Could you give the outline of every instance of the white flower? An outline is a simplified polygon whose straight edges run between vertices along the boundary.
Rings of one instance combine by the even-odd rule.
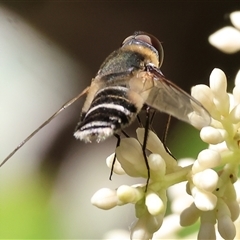
[[[236,234],[236,229],[233,222],[239,215],[239,203],[237,202],[236,193],[233,183],[237,180],[238,172],[238,168],[240,164],[240,152],[239,137],[240,123],[238,120],[239,98],[238,94],[239,90],[238,77],[236,79],[236,85],[232,94],[226,92],[227,86],[226,75],[219,69],[214,69],[211,74],[210,79],[210,87],[201,85],[194,87],[192,94],[197,99],[206,107],[213,119],[211,125],[202,129],[200,135],[201,139],[210,145],[210,149],[206,149],[200,152],[196,160],[193,165],[192,172],[192,176],[188,183],[189,191],[194,199],[194,203],[182,213],[181,219],[181,223],[185,226],[193,223],[187,218],[192,215],[194,216],[198,213],[201,220],[201,226],[198,238],[215,238],[215,232],[214,227],[216,222],[218,227],[218,231],[223,239],[233,239]],[[209,97],[206,105],[202,98],[207,95]],[[201,210],[200,212],[195,209]]]
[[[103,189],[99,190],[92,198],[92,203],[98,207],[104,209],[108,209],[130,203],[135,205],[135,212],[137,219],[131,230],[131,239],[157,239],[161,236],[168,236],[163,231],[159,230],[163,223],[168,201],[167,192],[168,188],[176,184],[187,182],[187,186],[186,191],[181,190],[182,194],[175,190],[174,196],[172,192],[172,207],[173,215],[169,219],[176,219],[176,215],[181,212],[180,219],[180,225],[187,226],[193,224],[200,219],[200,227],[198,235],[198,239],[215,239],[218,233],[223,239],[232,239],[237,235],[237,229],[233,222],[239,217],[239,195],[237,195],[234,185],[238,178],[238,173],[240,162],[240,123],[239,119],[240,99],[239,95],[240,91],[240,74],[237,76],[234,89],[232,94],[226,92],[227,84],[225,75],[220,69],[214,69],[210,77],[210,87],[203,85],[195,86],[192,91],[192,95],[207,109],[212,117],[211,125],[201,129],[200,136],[203,141],[209,144],[209,148],[203,150],[198,154],[197,159],[185,165],[181,165],[181,162],[176,161],[165,149],[162,143],[154,133],[149,130],[147,145],[147,149],[150,153],[147,157],[148,164],[150,169],[150,178],[146,189],[146,182],[132,186],[124,185],[120,186],[117,190]],[[125,173],[132,177],[140,177],[147,178],[148,174],[142,148],[144,133],[144,129],[137,129],[137,136],[138,140],[131,138],[122,139],[120,145],[116,150],[117,159],[113,171],[118,174]],[[107,160],[107,164],[111,169],[114,154]],[[178,231],[179,226],[176,222],[171,230]],[[171,235],[173,239],[178,235]],[[186,199],[186,194],[190,195]]]
[[[96,206],[103,209],[109,209],[115,206],[123,205],[129,203],[135,204],[136,215],[138,219],[131,229],[131,239],[147,239],[152,238],[153,234],[161,227],[166,210],[167,204],[167,196],[166,192],[168,187],[176,183],[186,180],[186,176],[192,166],[188,166],[184,168],[177,165],[177,161],[167,153],[163,145],[156,135],[153,132],[149,131],[147,149],[152,152],[148,157],[148,163],[150,170],[150,180],[146,189],[146,183],[131,186],[123,185],[116,190],[102,189],[96,192],[92,198],[92,203]],[[146,165],[141,144],[143,142],[144,134],[144,129],[138,129],[137,132],[138,140],[131,138],[122,139],[120,145],[116,150],[117,159],[113,171],[121,174],[124,172],[133,177],[148,177]],[[114,155],[107,159],[107,164],[111,169],[111,165]]]
[[[210,44],[222,51],[229,54],[234,53],[240,50],[240,11],[237,11],[230,14],[230,19],[234,27],[228,26],[221,29],[210,35],[208,41],[209,39]]]

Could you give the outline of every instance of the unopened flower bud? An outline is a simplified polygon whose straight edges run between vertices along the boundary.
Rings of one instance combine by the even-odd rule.
[[[113,208],[113,207],[117,206],[118,202],[118,197],[117,199],[116,191],[114,191],[110,189],[106,188],[101,188],[103,189],[100,189],[92,196],[91,201],[92,204],[99,208],[106,210]]]
[[[215,212],[213,211],[206,211],[201,214],[201,223],[199,232],[198,237],[198,239],[202,240],[209,239],[216,239],[215,230],[214,226],[216,222],[215,216]]]
[[[206,109],[210,112],[214,108],[213,99],[213,94],[211,90],[208,86],[201,84],[200,84],[191,88],[191,95],[200,102],[201,102]]]
[[[113,171],[115,174],[122,175],[126,174],[124,170],[121,166],[121,165],[117,159],[116,158],[113,166],[113,161],[115,156],[115,153],[111,154],[108,158],[107,156],[106,162],[107,166],[111,169],[113,167]]]
[[[232,122],[232,123],[236,124],[240,122],[240,105],[236,105],[232,110],[230,113],[230,118]]]
[[[132,138],[125,138],[121,140],[120,148],[119,146],[116,150],[117,158],[121,165],[121,166],[128,175],[134,177],[146,177],[147,175],[147,170],[146,165],[141,146],[137,140]],[[131,151],[128,150],[131,149]]]
[[[121,185],[117,190],[117,195],[119,200],[124,203],[135,203],[141,199],[144,195],[144,192],[142,188],[138,188],[132,187],[125,185]]]
[[[202,167],[205,168],[212,168],[218,166],[221,162],[221,158],[220,153],[214,150],[208,149],[206,149],[202,151],[198,154],[197,160]]]
[[[240,11],[235,11],[233,12],[229,15],[229,16],[232,23],[236,28],[240,29]]]
[[[232,27],[225,27],[221,29],[210,35],[208,41],[209,39],[210,44],[222,51],[229,54],[234,53],[240,50],[240,32],[236,29]]]
[[[198,190],[196,190],[194,196],[194,202],[197,208],[203,211],[207,211],[212,210],[214,209],[217,203],[217,197],[213,194],[210,192],[205,192]]]
[[[195,185],[196,186],[201,189],[208,192],[212,192],[216,189],[218,181],[218,175],[214,170],[210,169],[207,169],[203,171],[195,174],[193,177],[193,182]]]
[[[164,204],[160,197],[155,193],[152,191],[148,191],[146,195],[145,203],[147,207],[150,214],[154,216],[160,214],[162,211],[163,213],[164,208]]]
[[[224,141],[224,138],[219,130],[210,126],[205,126],[207,127],[202,128],[200,134],[201,139],[205,142],[211,144],[216,144],[220,143]]]
[[[239,203],[235,200],[230,200],[232,201],[225,200],[231,214],[231,220],[234,221],[239,217],[240,210]]]
[[[233,89],[233,94],[234,100],[236,104],[236,105],[240,104],[240,78],[239,76],[239,81],[237,85],[236,83],[236,85]],[[240,76],[240,70],[238,75]]]
[[[147,223],[147,219],[148,220],[146,216],[142,216],[142,217],[138,219],[131,230],[131,232],[130,239],[135,240],[140,240],[138,239],[147,240],[151,239],[153,234],[147,230],[149,229],[146,228]]]
[[[236,235],[236,229],[234,224],[229,216],[223,216],[219,218],[218,219],[218,230],[220,234],[223,239],[234,239]]]
[[[196,207],[194,203],[192,203],[188,208],[184,209],[180,216],[180,222],[181,226],[188,226],[194,224],[198,219],[201,213],[201,211]]]

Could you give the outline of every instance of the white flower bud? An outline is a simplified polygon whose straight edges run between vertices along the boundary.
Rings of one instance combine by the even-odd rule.
[[[137,140],[132,138],[125,138],[121,140],[120,146],[116,149],[116,153],[118,161],[120,162],[121,166],[128,175],[134,177],[147,177],[147,170],[145,160],[143,155],[142,148]],[[131,149],[131,151],[128,150]]]
[[[230,15],[230,19],[232,23],[236,28],[240,29],[240,11],[234,11],[236,12],[232,12]]]
[[[200,130],[205,126],[208,124],[209,126],[210,122],[209,120],[209,123],[206,123],[206,119],[201,115],[199,115],[199,113],[195,111],[194,111],[188,114],[188,118],[192,126],[194,126],[196,129]]]
[[[220,234],[223,239],[234,239],[236,235],[236,229],[234,225],[234,224],[229,216],[224,216],[220,218],[218,218],[218,230]]]
[[[208,192],[212,192],[216,189],[218,181],[218,175],[214,170],[210,169],[207,169],[203,171],[195,174],[193,177],[193,182],[195,185],[196,186],[201,189]]]
[[[227,205],[223,199],[219,198],[218,200],[217,207],[217,218],[220,218],[224,216],[231,216],[230,210],[229,209]]]
[[[240,85],[240,70],[239,70],[235,78],[235,85],[238,86]]]
[[[165,172],[166,165],[162,157],[158,154],[150,154],[149,157],[148,161],[150,169],[153,171],[159,171],[157,172],[161,171],[163,172],[162,175],[166,173]]]
[[[234,187],[236,194],[236,198],[235,198],[240,204],[240,191],[238,191],[240,188],[240,179],[239,179],[234,183]]]
[[[208,149],[204,149],[206,150],[202,150],[198,155],[197,160],[199,164],[200,165],[204,168],[212,168],[218,166],[221,162],[221,158],[220,153],[214,150]]]
[[[229,97],[226,91],[227,87],[227,80],[225,75],[223,71],[219,69],[215,68],[212,72],[210,76],[210,87],[214,95],[214,97],[213,101],[217,109],[223,116],[227,116],[229,112]]]
[[[147,240],[151,239],[153,234],[149,232],[147,228],[146,229],[147,222],[147,218],[144,216],[139,219],[138,220],[131,230],[130,240]]]
[[[180,225],[183,226],[188,226],[194,224],[198,219],[201,213],[201,211],[197,208],[196,207],[194,203],[192,203],[188,208],[184,209],[180,216]]]
[[[205,168],[206,170],[206,167],[199,164],[198,160],[196,160],[193,165],[192,168],[192,174],[195,174],[204,170]]]
[[[138,188],[132,187],[125,185],[121,185],[117,190],[117,195],[119,200],[124,203],[135,203],[140,200],[144,196],[144,192],[142,188]]]
[[[236,195],[238,191],[236,190],[232,182],[231,181],[227,181],[229,182],[225,183],[226,188],[225,193],[227,197],[226,200],[236,200],[237,195],[236,197]]]
[[[120,147],[122,155],[123,155],[124,152],[124,158],[125,158],[132,164],[138,164],[138,156],[142,156],[142,149],[139,143],[136,139],[130,138],[125,138],[121,140]],[[131,149],[131,151],[128,150]]]
[[[165,208],[164,209],[164,204],[162,200],[160,198],[156,193],[152,191],[148,191],[146,195],[145,203],[147,207],[150,214],[154,216],[160,214]]]
[[[202,212],[201,217],[201,223],[199,232],[198,237],[198,239],[203,239],[201,240],[210,239],[216,239],[215,230],[214,226],[216,222],[215,216],[215,212],[213,211],[205,211],[207,212]]]
[[[231,214],[231,220],[234,221],[239,217],[240,210],[239,203],[235,200],[230,200],[232,201],[225,200],[226,203],[228,207]]]
[[[198,189],[196,189],[195,192],[194,196],[193,194],[194,200],[194,202],[196,206],[199,210],[205,211],[209,211],[214,209],[216,205],[217,201],[217,197],[213,194],[210,192],[205,192],[201,191]]]
[[[234,102],[235,100],[236,106],[231,110],[234,111],[232,110],[237,111],[239,110],[237,109],[238,110],[234,110],[234,108],[238,108],[238,107],[240,104],[240,84],[236,86],[235,86],[233,90]],[[233,117],[235,117],[235,114],[237,119],[239,114],[238,112],[236,113],[232,113]]]
[[[147,223],[147,228],[149,232],[153,233],[157,231],[161,227],[163,220],[164,216],[164,212],[163,214],[160,214],[156,216],[149,215]]]
[[[232,110],[230,113],[230,119],[233,124],[236,124],[240,122],[240,105],[236,105]]]
[[[154,181],[160,180],[162,179],[166,172],[166,165],[164,159],[158,154],[150,154],[148,158],[148,163],[151,170],[151,179],[156,180]]]
[[[229,111],[228,115],[232,109],[237,105],[235,101],[234,97],[232,93],[228,93],[229,103]]]
[[[230,101],[228,93],[221,96],[222,97],[217,98],[217,97],[213,99],[213,101],[217,110],[222,114],[220,115],[227,116],[228,116],[230,107]]]
[[[102,209],[107,210],[112,208],[118,205],[118,199],[115,191],[107,188],[104,188],[100,189],[93,195],[91,199],[91,203],[95,206]]]
[[[211,116],[212,117],[216,119],[220,119],[221,116],[217,110],[215,105],[213,101],[214,97],[212,90],[207,86],[202,84],[192,87],[191,91],[191,95],[195,98],[207,109]],[[192,116],[191,117],[192,119]]]
[[[153,216],[147,213],[139,218],[139,219],[136,223],[131,230],[131,234],[130,239],[135,240],[139,240],[139,239],[143,240],[147,240],[152,239],[153,233],[155,232],[161,227],[164,215],[161,214],[157,216]]]
[[[113,168],[113,171],[115,174],[122,175],[126,174],[124,170],[121,166],[121,165],[116,158]],[[115,153],[111,154],[108,158],[107,156],[106,162],[107,166],[111,169],[113,164],[114,156],[115,158]]]
[[[154,133],[151,131],[150,130],[148,134],[147,149],[149,150],[153,153],[158,153],[164,160],[168,168],[172,167],[172,168],[177,166],[177,161],[168,153],[166,151],[162,143],[155,133]],[[136,130],[137,136],[141,144],[143,143],[145,129],[143,128],[139,128]]]
[[[216,151],[220,153],[225,151],[229,151],[225,141],[216,145],[211,145],[210,143],[209,148],[211,150],[212,150]]]
[[[208,41],[209,39],[210,44],[222,51],[229,54],[234,53],[240,50],[240,31],[232,27],[225,27],[221,29],[210,35]]]
[[[227,80],[225,74],[221,69],[216,68],[214,69],[213,69],[210,75],[210,81],[209,79],[210,84],[210,88],[214,94],[215,97],[220,97],[225,94],[226,94],[227,86]]]
[[[202,128],[200,134],[201,139],[205,142],[211,144],[216,144],[220,143],[224,141],[224,138],[219,130],[210,126],[209,126]]]
[[[212,239],[216,239],[215,228],[214,229],[214,224],[209,222],[203,222],[205,223],[201,223],[197,239],[200,240]]]
[[[213,94],[210,88],[207,86],[203,84],[198,84],[200,85],[193,86],[191,89],[191,95],[200,102],[202,103],[205,108],[209,111],[210,111],[213,106]]]

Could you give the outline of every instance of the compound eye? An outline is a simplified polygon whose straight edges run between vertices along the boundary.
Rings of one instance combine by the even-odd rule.
[[[159,60],[159,67],[161,66],[163,61],[164,55],[164,53],[162,45],[158,39],[154,36],[150,34],[144,32],[140,32],[139,34],[135,36],[135,39],[140,40],[138,41],[144,42],[150,45],[158,52]]]
[[[130,43],[135,37],[135,35],[132,35],[130,36],[125,39],[124,40],[121,45],[122,46],[123,46]]]
[[[159,59],[159,67],[161,66],[163,61],[164,55],[164,53],[162,45],[158,39],[154,36],[150,34],[143,32],[135,32],[134,35],[132,35],[128,37],[123,41],[122,46],[128,45],[135,44],[143,45],[150,48],[158,57]]]

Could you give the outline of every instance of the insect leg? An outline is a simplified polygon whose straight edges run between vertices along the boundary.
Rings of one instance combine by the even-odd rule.
[[[167,147],[166,140],[167,142],[167,136],[171,120],[171,115],[168,115],[168,117],[165,129],[163,135],[163,139],[162,137],[163,141],[163,145],[167,153],[175,159],[176,159],[172,154]]]
[[[130,137],[125,131],[121,130],[121,131],[125,137],[129,138]]]
[[[145,162],[147,169],[147,178],[146,187],[145,191],[147,191],[149,181],[150,177],[150,170],[146,154],[146,149],[148,134],[150,122],[150,115],[151,109],[152,108],[148,107],[146,109],[146,116],[145,129],[143,142],[142,149],[143,154]]]
[[[114,165],[116,161],[116,154],[115,152],[114,157],[112,164],[110,173],[109,180],[111,180],[113,173]],[[117,139],[116,149],[119,145],[120,145],[121,139],[119,134],[114,134],[114,135]]]
[[[155,117],[156,111],[153,111],[150,121],[150,126],[152,131],[152,125],[154,117]]]
[[[153,121],[156,113],[156,111],[152,111],[151,119],[149,121],[149,129],[153,131],[154,132],[155,132],[152,126]],[[139,115],[137,115],[137,118],[139,126],[140,127],[142,128],[143,126],[143,124]]]
[[[137,117],[138,123],[140,127],[143,127],[143,125],[139,115],[137,115]]]
[[[112,163],[111,170],[109,178],[109,180],[111,180],[113,173],[114,163],[115,165],[116,159],[116,154],[115,152],[113,161]],[[114,134],[114,135],[117,139],[116,149],[119,145],[120,147],[121,138],[119,134]],[[121,131],[125,137],[129,138],[129,136],[125,131],[121,130]]]
[[[1,168],[8,160],[9,159],[27,142],[38,132],[45,126],[49,123],[58,115],[64,110],[71,105],[76,101],[82,96],[88,92],[89,88],[88,86],[87,88],[82,91],[82,92],[72,99],[64,104],[60,109],[56,112],[48,119],[34,131],[25,139],[4,159],[1,163],[0,166]]]

